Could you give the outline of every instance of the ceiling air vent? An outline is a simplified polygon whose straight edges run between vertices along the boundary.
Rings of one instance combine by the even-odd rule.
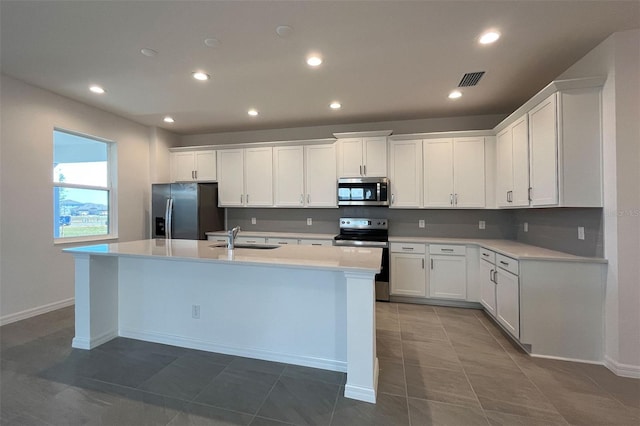
[[[478,72],[466,73],[462,78],[458,86],[459,87],[468,87],[477,85],[480,80],[485,73],[483,70],[482,72]]]

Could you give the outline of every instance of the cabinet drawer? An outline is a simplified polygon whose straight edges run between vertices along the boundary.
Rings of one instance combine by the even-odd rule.
[[[433,244],[429,244],[429,254],[454,255],[466,255],[466,246],[460,245],[451,245]]]
[[[208,241],[221,242],[227,243],[228,239],[227,237],[219,236],[214,236],[210,235],[206,237]]]
[[[236,238],[235,243],[238,244],[265,244],[266,242],[266,238],[262,237],[244,237],[240,236]]]
[[[333,244],[333,240],[325,240],[305,239],[301,239],[299,242],[300,245],[304,245],[323,246],[332,246]]]
[[[413,243],[391,243],[391,252],[401,252],[408,253],[425,254],[425,244]]]
[[[520,274],[519,273],[519,264],[517,260],[508,257],[500,254],[496,254],[496,265],[503,269],[504,269],[516,275]]]
[[[483,259],[493,264],[495,264],[496,258],[496,253],[490,250],[481,247],[480,250],[480,259]]]
[[[298,239],[288,238],[275,238],[271,237],[267,239],[267,243],[269,244],[280,245],[297,245],[298,243]]]

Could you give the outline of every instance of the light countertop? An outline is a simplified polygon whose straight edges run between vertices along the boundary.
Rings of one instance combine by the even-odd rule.
[[[263,238],[284,238],[299,239],[322,240],[333,240],[336,234],[327,234],[307,233],[297,232],[299,233],[283,232],[275,232],[253,231],[241,230],[237,236]],[[206,232],[206,236],[227,237],[227,231],[217,231],[213,232]]]
[[[578,262],[607,263],[607,259],[592,257],[583,257],[526,244],[517,241],[497,239],[447,238],[411,237],[389,237],[389,243],[398,242],[428,244],[449,244],[476,245],[518,260],[564,261],[569,262]]]
[[[272,249],[237,248],[231,251],[224,247],[217,246],[215,242],[200,240],[182,240],[149,239],[121,243],[101,244],[64,249],[63,251],[72,254],[82,254],[106,256],[121,256],[171,260],[175,261],[184,260],[249,265],[267,265],[277,267],[290,267],[304,269],[324,269],[340,271],[367,272],[379,272],[381,263],[382,250],[378,248],[366,248],[300,245],[282,246]]]

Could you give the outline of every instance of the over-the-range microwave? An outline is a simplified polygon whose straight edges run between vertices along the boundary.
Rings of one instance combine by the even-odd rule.
[[[338,179],[338,206],[388,206],[390,197],[389,192],[389,180],[385,177],[361,177],[357,178],[342,178]]]

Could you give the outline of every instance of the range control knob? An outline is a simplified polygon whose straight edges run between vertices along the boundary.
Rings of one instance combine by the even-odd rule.
[[[345,224],[345,221],[341,221],[342,224]]]

